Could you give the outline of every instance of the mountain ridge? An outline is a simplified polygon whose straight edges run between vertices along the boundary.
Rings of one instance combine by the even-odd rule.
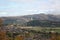
[[[29,21],[34,20],[43,20],[56,21],[60,21],[60,15],[47,14],[44,14],[43,13],[39,14],[29,15],[22,16],[18,16],[8,17],[0,17],[1,18],[5,21],[3,22],[8,24],[9,23],[16,23],[21,24],[22,22],[22,24]]]

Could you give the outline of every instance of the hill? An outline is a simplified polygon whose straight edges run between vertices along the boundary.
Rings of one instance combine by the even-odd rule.
[[[60,15],[58,15],[46,14],[41,13],[41,14],[28,15],[22,16],[9,17],[0,17],[4,20],[4,24],[14,24],[12,23],[19,24],[23,24],[32,20],[41,20],[39,21],[44,20],[48,21],[46,20],[50,21],[54,21],[58,22],[56,21],[60,22]]]

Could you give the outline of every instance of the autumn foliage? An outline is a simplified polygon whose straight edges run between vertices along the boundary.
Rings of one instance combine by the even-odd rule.
[[[0,40],[8,40],[6,33],[6,31],[2,29],[3,27],[2,28],[3,24],[2,26],[3,22],[3,21],[0,17]]]
[[[24,36],[23,36],[17,35],[19,36],[16,36],[15,40],[24,40]]]

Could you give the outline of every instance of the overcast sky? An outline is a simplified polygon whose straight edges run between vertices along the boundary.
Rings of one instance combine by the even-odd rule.
[[[41,13],[46,13],[48,11],[60,10],[60,0],[0,0],[0,16],[17,16],[21,15],[19,16],[24,15],[36,14]]]

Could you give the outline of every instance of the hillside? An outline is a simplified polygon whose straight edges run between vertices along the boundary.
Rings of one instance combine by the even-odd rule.
[[[56,21],[60,21],[60,15],[56,15],[48,14],[41,14],[43,13],[39,14],[29,15],[21,16],[9,17],[0,17],[4,20],[4,24],[12,24],[10,23],[22,24],[28,22],[32,20],[43,20]]]

